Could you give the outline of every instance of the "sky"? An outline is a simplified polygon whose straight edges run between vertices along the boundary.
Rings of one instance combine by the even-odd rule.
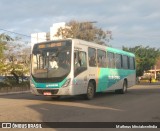
[[[0,29],[3,29],[23,34],[29,36],[33,33],[40,32],[48,32],[53,23],[64,22],[68,22],[72,20],[76,20],[81,22],[92,21],[96,21],[95,26],[107,31],[107,30],[112,31],[112,36],[113,38],[108,44],[116,48],[120,48],[123,46],[130,47],[139,46],[137,45],[148,46],[158,48],[160,48],[160,0],[0,0]]]

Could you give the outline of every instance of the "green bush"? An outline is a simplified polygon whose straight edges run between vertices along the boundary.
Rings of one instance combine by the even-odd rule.
[[[17,83],[14,77],[8,76],[6,78],[5,76],[5,81],[4,82],[0,82],[0,87],[29,87],[29,80],[27,81],[23,81],[22,83],[22,81],[19,83]]]

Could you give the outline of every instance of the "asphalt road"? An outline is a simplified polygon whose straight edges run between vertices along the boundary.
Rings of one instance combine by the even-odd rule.
[[[54,100],[49,97],[39,96],[35,96],[29,93],[22,94],[4,95],[0,96],[0,121],[3,122],[160,122],[160,85],[137,85],[130,88],[126,94],[105,93],[97,94],[96,93],[96,97],[92,100],[86,101],[82,96],[70,97],[64,97],[58,100]],[[60,130],[59,128],[55,130]]]

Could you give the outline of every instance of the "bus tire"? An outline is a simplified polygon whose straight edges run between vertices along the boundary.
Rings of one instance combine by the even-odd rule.
[[[95,92],[95,88],[93,83],[91,82],[89,82],[87,89],[87,94],[85,96],[87,100],[90,100],[94,98]]]
[[[121,89],[116,90],[115,92],[118,94],[125,94],[127,91],[128,86],[127,85],[127,80],[124,80],[123,84],[123,88]]]
[[[127,91],[127,80],[124,80],[123,84],[123,88],[121,90],[121,94],[125,94]]]

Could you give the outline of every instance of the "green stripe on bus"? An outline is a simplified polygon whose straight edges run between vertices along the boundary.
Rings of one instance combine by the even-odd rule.
[[[135,74],[135,70],[130,70],[118,69],[104,68],[100,68],[98,79],[98,85],[97,92],[105,91],[106,90],[111,87],[111,86],[115,84],[126,77],[130,75]]]

